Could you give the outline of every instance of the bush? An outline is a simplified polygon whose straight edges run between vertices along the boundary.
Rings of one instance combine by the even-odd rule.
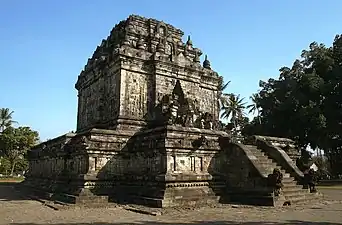
[[[2,174],[6,176],[10,173],[11,167],[10,163],[8,159],[3,157],[0,157],[0,174]]]
[[[9,176],[9,175],[11,171],[11,166],[10,162],[7,158],[3,157],[1,157],[0,160],[0,174],[2,174],[4,176]],[[22,158],[17,161],[14,170],[14,174],[21,174],[28,169],[28,162],[26,159]]]

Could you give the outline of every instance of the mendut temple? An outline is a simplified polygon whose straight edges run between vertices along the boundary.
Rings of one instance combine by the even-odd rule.
[[[297,204],[317,199],[318,195],[309,191],[304,182],[304,176],[295,163],[300,153],[292,140],[282,138],[259,136],[246,137],[241,143],[237,143],[220,127],[219,116],[219,87],[222,77],[212,69],[208,57],[201,63],[200,56],[204,53],[197,48],[189,37],[185,44],[182,40],[184,33],[173,26],[157,20],[131,15],[113,28],[108,37],[101,42],[79,75],[75,87],[78,91],[77,129],[75,133],[69,133],[37,145],[29,153],[29,170],[23,185],[36,193],[54,199],[79,205],[98,206],[113,202],[139,204],[156,207],[198,206],[219,203],[249,204],[271,206],[283,205],[285,203]],[[281,175],[281,191],[276,191],[276,182],[270,183],[270,175],[278,171]]]

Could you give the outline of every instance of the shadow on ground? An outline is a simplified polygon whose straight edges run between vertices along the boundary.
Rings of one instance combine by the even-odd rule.
[[[188,223],[178,223],[156,222],[146,222],[124,223],[72,223],[59,223],[54,225],[91,225],[89,224],[98,225],[124,225],[128,224],[135,225],[177,225],[175,224],[182,225],[200,225],[204,224],[209,225],[257,225],[261,224],[266,225],[341,225],[342,223],[317,222],[291,220],[290,220],[289,221],[283,222],[264,222],[260,221],[258,222],[247,222],[225,221],[199,221],[193,222],[189,221]],[[40,223],[11,223],[11,225],[40,225]]]
[[[21,183],[13,182],[0,182],[0,202],[3,201],[14,201],[25,200],[29,200],[30,198],[22,193],[18,192],[20,191],[16,189],[20,184]]]

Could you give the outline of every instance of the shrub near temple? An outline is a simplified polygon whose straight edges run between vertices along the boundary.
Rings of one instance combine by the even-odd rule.
[[[2,108],[0,111],[0,121],[1,125],[0,140],[0,174],[13,176],[15,171],[21,173],[26,170],[27,166],[27,161],[25,157],[27,151],[38,142],[39,138],[38,132],[34,131],[29,127],[19,127],[15,128],[11,125],[16,122],[12,120],[12,115],[13,111],[9,114],[10,110]]]

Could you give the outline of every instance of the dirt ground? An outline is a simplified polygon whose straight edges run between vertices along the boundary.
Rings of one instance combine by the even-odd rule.
[[[333,225],[342,224],[342,188],[321,188],[320,191],[325,195],[324,200],[317,203],[304,206],[293,206],[280,208],[254,207],[245,207],[230,205],[215,207],[209,207],[184,211],[176,210],[166,210],[162,215],[154,216],[141,214],[129,211],[120,207],[93,209],[78,208],[74,207],[58,210],[54,210],[37,201],[33,200],[27,199],[15,189],[13,184],[0,184],[0,224],[23,225],[52,224],[64,225],[75,224],[85,225],[94,224],[102,224],[106,225],[119,224],[136,224],[145,225],[150,224],[154,225],[159,224],[163,225],[180,224],[182,225],[189,224],[197,225],[202,224],[212,225],[216,224],[231,225],[237,224],[248,225],[262,224],[271,225],[287,224],[302,225],[306,224],[313,225]]]

